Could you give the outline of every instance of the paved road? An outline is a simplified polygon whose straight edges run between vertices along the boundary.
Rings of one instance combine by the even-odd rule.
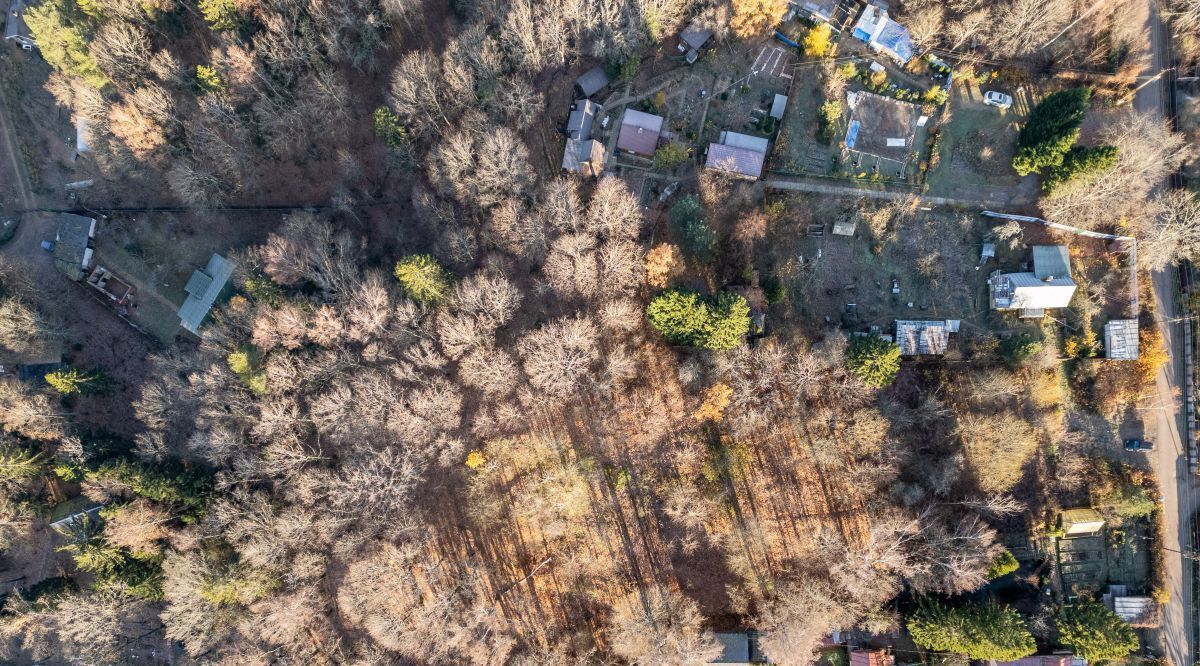
[[[1147,424],[1157,443],[1155,466],[1164,500],[1165,540],[1168,548],[1165,552],[1166,584],[1171,598],[1164,610],[1163,626],[1157,637],[1159,651],[1178,666],[1188,666],[1193,663],[1192,626],[1191,563],[1183,560],[1177,551],[1189,549],[1189,521],[1196,508],[1196,482],[1189,469],[1187,449],[1184,444],[1186,425],[1181,402],[1184,354],[1181,323],[1170,321],[1175,315],[1176,270],[1169,268],[1152,274],[1159,326],[1171,353],[1171,361],[1157,377],[1157,409],[1147,413]],[[1151,52],[1142,75],[1157,76],[1168,59],[1165,55],[1166,29],[1159,16],[1159,0],[1147,0],[1146,29],[1149,33]],[[1157,114],[1166,118],[1163,82],[1159,80],[1142,88],[1133,102],[1137,111]]]

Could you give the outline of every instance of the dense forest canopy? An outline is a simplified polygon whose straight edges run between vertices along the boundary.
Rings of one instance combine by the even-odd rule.
[[[77,406],[112,395],[118,382],[100,369],[64,368],[46,374],[47,385],[0,381],[0,546],[9,558],[36,541],[51,505],[72,494],[95,506],[55,537],[73,564],[5,600],[0,658],[10,662],[115,663],[178,651],[183,663],[698,664],[721,654],[713,631],[755,627],[765,654],[778,663],[807,663],[833,630],[908,631],[922,649],[1015,660],[1062,635],[1101,658],[1137,649],[1126,634],[1088,644],[1089,627],[1112,619],[1092,608],[1061,616],[1049,600],[1035,599],[1029,620],[1006,604],[956,600],[1019,568],[999,532],[1048,533],[1054,510],[1077,501],[1142,518],[1154,513],[1153,478],[1099,451],[1087,427],[1145,393],[1166,359],[1160,338],[1144,333],[1142,359],[1122,366],[1097,358],[1095,337],[1067,340],[1077,370],[1067,376],[1054,329],[961,330],[954,362],[902,362],[899,345],[874,333],[848,336],[835,320],[787,313],[764,334],[751,312],[789,297],[784,287],[761,284],[753,262],[785,215],[755,184],[707,172],[661,207],[615,176],[585,179],[559,174],[542,132],[556,82],[598,64],[624,84],[693,20],[722,39],[765,38],[789,7],[783,0],[158,0],[43,0],[26,18],[52,74],[45,86],[87,126],[97,191],[206,211],[224,204],[274,203],[298,209],[273,218],[251,247],[231,248],[233,295],[217,306],[199,341],[162,346],[147,356],[130,402],[136,425],[126,433],[97,428]],[[1073,150],[1089,95],[1081,89],[1054,99],[1074,112],[1058,125],[1021,133],[1028,170],[1058,168],[1046,215],[1096,227],[1153,196],[1137,174],[1163,175],[1182,158],[1182,139],[1134,114],[1104,129],[1104,150]],[[1070,2],[902,2],[917,43],[962,49],[994,24],[987,50],[1017,58],[1070,20]],[[58,314],[37,304],[37,287],[0,262],[0,347],[21,355],[68,341]],[[1144,262],[1166,264],[1196,247],[1196,199],[1163,194]],[[913,197],[857,203],[877,246],[929,223]],[[944,236],[965,236],[971,220],[952,212]]]

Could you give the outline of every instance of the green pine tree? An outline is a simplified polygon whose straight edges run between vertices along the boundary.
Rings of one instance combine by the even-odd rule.
[[[1069,183],[1089,183],[1097,177],[1115,167],[1119,156],[1119,149],[1114,146],[1085,147],[1077,146],[1070,149],[1059,166],[1050,167],[1046,170],[1042,185],[1043,191],[1049,194]]]
[[[26,480],[38,477],[45,472],[48,460],[47,456],[42,452],[29,447],[22,446],[15,441],[5,438],[4,442],[0,444],[0,479]]]
[[[1013,168],[1021,175],[1038,172],[1046,168],[1060,165],[1079,135],[1079,127],[1086,113],[1092,90],[1085,88],[1074,88],[1057,92],[1048,96],[1034,108],[1027,123],[1022,128],[1018,137],[1017,150],[1013,160]]]
[[[900,347],[875,334],[868,336],[856,336],[851,340],[847,362],[847,369],[869,386],[877,388],[885,387],[894,381],[900,367]]]
[[[694,195],[687,195],[680,198],[671,208],[668,215],[671,223],[677,230],[684,240],[683,245],[693,256],[703,259],[710,258],[716,242],[716,235],[710,225],[704,217],[704,211],[698,197]]]
[[[442,301],[448,294],[451,283],[451,274],[440,266],[433,256],[426,254],[416,254],[402,258],[395,266],[394,273],[408,298],[420,304],[431,305]]]
[[[655,297],[646,309],[650,324],[673,344],[717,350],[731,349],[740,344],[743,337],[749,330],[749,307],[744,298],[735,294],[724,292],[713,298],[689,291],[674,289],[663,292]]]
[[[965,654],[972,659],[1011,661],[1033,654],[1038,648],[1021,615],[1010,607],[990,601],[953,607],[931,599],[922,599],[917,609],[908,618],[906,624],[914,642],[927,650]]]
[[[1072,648],[1076,655],[1091,660],[1105,660],[1122,658],[1139,649],[1139,640],[1132,627],[1104,605],[1094,602],[1085,602],[1064,608],[1057,621],[1061,643]]]
[[[395,148],[405,146],[408,141],[408,134],[400,119],[399,115],[386,106],[379,106],[373,114],[374,130],[377,136],[384,139],[389,146]]]
[[[79,395],[97,393],[100,389],[100,378],[96,373],[88,372],[82,372],[74,368],[65,368],[48,372],[44,377],[45,381],[54,389],[64,396]]]

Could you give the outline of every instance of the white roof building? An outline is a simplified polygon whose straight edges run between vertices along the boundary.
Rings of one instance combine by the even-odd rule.
[[[1021,318],[1038,318],[1044,316],[1046,309],[1067,308],[1076,289],[1076,285],[1070,277],[1069,253],[1066,246],[1034,246],[1033,251],[1034,271],[1002,274],[997,270],[989,279],[989,283],[993,308],[999,310],[1021,310]]]
[[[1114,320],[1107,322],[1104,329],[1106,358],[1116,360],[1137,360],[1139,355],[1139,341],[1138,322],[1135,318],[1128,320]]]

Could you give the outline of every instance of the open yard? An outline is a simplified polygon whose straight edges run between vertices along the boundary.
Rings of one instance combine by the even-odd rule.
[[[789,195],[788,210],[798,212],[776,229],[770,253],[781,281],[789,288],[799,319],[823,321],[857,331],[877,326],[886,333],[897,319],[958,319],[983,325],[989,314],[986,287],[987,270],[978,270],[981,243],[989,225],[977,216],[918,212],[896,227],[872,222],[884,212],[867,207],[861,217],[854,212],[861,202]],[[853,222],[854,236],[833,235],[831,226],[836,222]]]
[[[113,216],[104,221],[96,236],[96,261],[133,285],[137,291],[137,305],[129,313],[130,318],[147,332],[163,342],[171,343],[179,328],[178,309],[185,299],[184,286],[194,270],[204,267],[213,252],[221,253],[238,244],[238,239],[197,233],[196,227],[188,219],[170,214],[141,214],[134,216]]]
[[[938,164],[928,177],[929,195],[947,196],[1003,202],[1020,189],[1032,203],[1037,193],[1036,177],[1020,178],[1011,167],[1019,126],[1026,118],[1031,107],[1042,95],[1027,86],[1021,92],[1001,86],[994,87],[962,82],[953,85],[948,120],[941,123]],[[1015,101],[1010,109],[1003,110],[983,104],[984,88],[995,89],[1011,95]]]

